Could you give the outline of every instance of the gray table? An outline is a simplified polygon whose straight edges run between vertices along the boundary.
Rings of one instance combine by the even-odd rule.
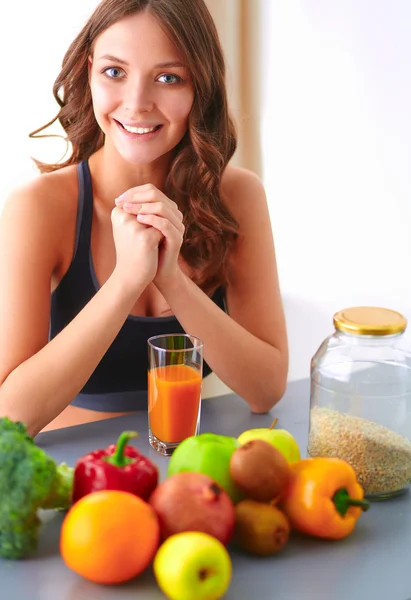
[[[343,541],[329,542],[308,538],[294,534],[282,552],[270,558],[253,558],[232,551],[233,579],[225,598],[229,600],[303,600],[411,600],[411,499],[408,493],[395,499],[373,504],[369,512],[361,518],[354,533]],[[38,550],[30,559],[18,562],[0,561],[0,600],[159,600],[165,598],[156,584],[150,569],[133,581],[121,586],[111,587],[99,586],[84,580],[68,569],[61,560],[58,549],[59,535],[63,514],[45,511],[43,515],[44,525]],[[246,429],[269,426],[275,416],[279,419],[278,427],[288,429],[296,438],[305,456],[308,429],[309,394],[308,380],[289,383],[285,398],[267,415],[252,415],[244,402],[234,394],[204,401],[203,405],[201,430],[236,436]],[[140,437],[134,442],[137,447],[156,462],[164,479],[169,459],[159,455],[149,447],[147,436],[147,415],[143,412],[133,415],[41,434],[37,438],[37,443],[58,460],[74,465],[76,459],[89,451],[113,443],[121,431],[132,428],[140,432]]]

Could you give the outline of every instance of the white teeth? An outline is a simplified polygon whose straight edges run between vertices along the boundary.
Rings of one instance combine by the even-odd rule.
[[[128,132],[140,134],[146,134],[152,132],[156,129],[156,126],[155,126],[151,128],[133,127],[129,126],[123,124],[123,126]]]

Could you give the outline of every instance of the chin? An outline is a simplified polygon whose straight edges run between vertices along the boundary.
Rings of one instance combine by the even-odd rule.
[[[184,130],[176,135],[177,131],[171,136],[164,131],[161,137],[151,141],[144,141],[125,140],[122,135],[119,138],[117,130],[112,136],[106,138],[107,141],[110,140],[109,144],[114,147],[119,155],[127,162],[133,165],[138,166],[148,165],[165,158],[169,157],[183,138],[186,131]]]
[[[143,152],[134,152],[127,149],[117,147],[117,151],[124,161],[135,166],[142,166],[151,164],[161,160],[165,160],[171,154],[175,147],[175,146],[167,149],[156,151],[149,149]]]
[[[131,154],[119,151],[119,154],[124,161],[132,165],[137,166],[143,166],[148,165],[152,163],[157,160],[157,156],[153,157],[149,156],[142,157],[140,156],[138,157]]]

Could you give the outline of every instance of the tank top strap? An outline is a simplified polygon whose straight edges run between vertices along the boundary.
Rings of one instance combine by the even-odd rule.
[[[75,257],[81,257],[85,260],[89,261],[89,256],[91,233],[93,210],[93,198],[91,177],[87,159],[78,164],[77,170],[78,172],[78,213],[76,229],[76,240]]]

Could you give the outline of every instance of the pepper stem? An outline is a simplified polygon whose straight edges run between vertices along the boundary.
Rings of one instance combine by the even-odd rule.
[[[113,465],[118,467],[122,467],[133,462],[135,460],[124,455],[124,451],[127,444],[130,438],[138,437],[138,432],[128,431],[124,431],[119,437],[116,445],[116,449],[113,455],[109,456],[103,457],[105,461]]]
[[[364,499],[357,499],[350,497],[348,491],[344,488],[340,488],[334,495],[332,499],[339,514],[344,517],[350,506],[356,506],[362,508],[363,511],[367,511],[370,507],[370,503]]]

